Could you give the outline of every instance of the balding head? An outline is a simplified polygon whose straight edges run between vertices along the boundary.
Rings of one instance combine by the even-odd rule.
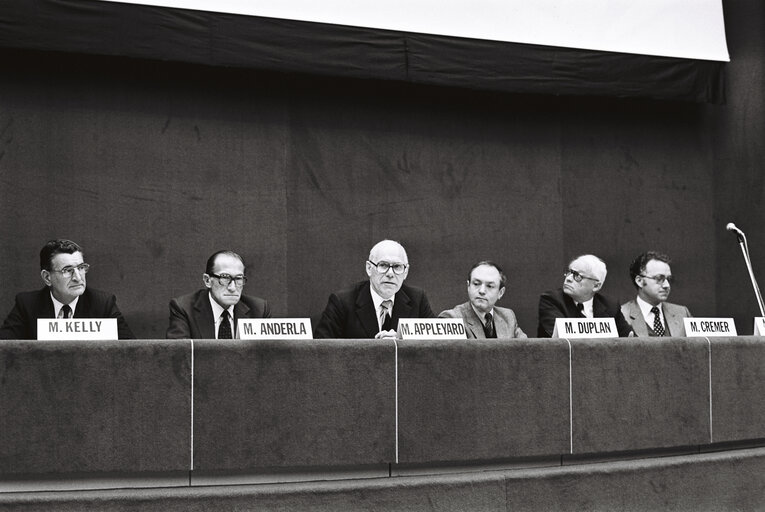
[[[600,290],[605,280],[607,273],[606,265],[602,259],[590,254],[586,254],[578,257],[571,261],[569,265],[569,270],[566,274],[563,285],[563,291],[573,299],[577,303],[585,302],[593,297],[596,292]]]
[[[392,240],[384,240],[377,243],[370,251],[366,266],[366,270],[373,290],[385,299],[392,297],[401,287],[408,274],[408,258],[405,250],[401,244]]]

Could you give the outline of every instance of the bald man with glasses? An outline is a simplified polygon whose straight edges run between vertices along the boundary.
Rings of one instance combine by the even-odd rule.
[[[606,263],[595,255],[587,254],[578,257],[571,261],[565,273],[562,288],[544,293],[540,297],[539,308],[538,337],[552,337],[557,318],[614,318],[618,332],[620,337],[634,336],[632,329],[625,319],[618,304],[605,296],[599,293],[604,283],[607,273]]]
[[[238,338],[237,327],[237,320],[241,318],[271,318],[269,304],[263,299],[242,294],[247,280],[245,265],[241,255],[229,250],[223,250],[215,253],[209,257],[202,277],[204,288],[197,291],[171,300],[169,307],[170,311],[169,326],[166,332],[166,339],[229,339]]]
[[[348,288],[331,294],[326,307],[314,331],[314,338],[395,338],[399,318],[431,318],[435,317],[424,291],[418,288],[405,285],[404,281],[408,275],[409,266],[407,254],[402,245],[392,240],[383,240],[372,248],[364,265],[369,280],[360,281]]]
[[[637,290],[637,297],[621,306],[622,313],[632,327],[637,336],[646,337],[677,336],[681,337],[686,335],[683,319],[692,317],[688,307],[667,302],[673,281],[673,277],[670,265],[671,261],[666,255],[653,251],[649,251],[641,254],[634,259],[630,266],[630,277]]]
[[[90,269],[90,265],[84,262],[84,251],[76,242],[64,239],[49,240],[40,251],[40,275],[45,285],[41,290],[19,293],[16,297],[14,306],[0,329],[0,339],[37,339],[37,319],[42,318],[116,318],[119,339],[132,339],[134,336],[117,306],[115,295],[87,287],[86,275]]]

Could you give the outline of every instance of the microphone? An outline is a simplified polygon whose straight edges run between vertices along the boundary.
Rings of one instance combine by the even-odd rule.
[[[736,227],[734,223],[731,222],[726,225],[726,230],[731,231],[736,233],[738,240],[753,287],[754,292],[757,300],[761,315],[765,318],[765,303],[754,275],[751,263],[748,246],[745,235],[740,229]]]
[[[737,228],[736,225],[731,222],[730,222],[725,225],[725,229],[729,231],[734,231],[740,235],[744,235],[744,232]]]

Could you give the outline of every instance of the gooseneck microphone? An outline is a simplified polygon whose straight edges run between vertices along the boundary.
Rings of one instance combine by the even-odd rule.
[[[734,223],[731,222],[726,225],[726,230],[736,233],[752,284],[760,310],[761,316],[765,317],[765,303],[763,303],[763,299],[752,268],[747,239],[743,231],[738,228]]]

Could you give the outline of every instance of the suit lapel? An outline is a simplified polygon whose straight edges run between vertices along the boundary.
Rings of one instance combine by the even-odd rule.
[[[75,310],[72,318],[87,318],[91,317],[91,306],[90,295],[88,292],[87,287],[85,292],[79,296]]]
[[[678,313],[678,308],[673,305],[665,303],[663,308],[666,321],[670,336],[685,336],[685,332],[684,323],[681,316]]]
[[[245,304],[241,299],[234,307],[234,333],[235,338],[238,330],[238,324],[237,320],[241,318],[250,318],[250,310],[249,306]]]
[[[584,316],[578,309],[573,299],[572,299],[565,293],[561,292],[563,299],[563,303],[565,307],[568,318],[579,318]],[[595,311],[596,303],[597,302],[593,301],[593,311]]]
[[[55,318],[55,310],[50,294],[50,290],[47,286],[41,290],[37,303],[38,310],[36,316],[38,318]],[[36,321],[35,323],[35,330],[36,328]]]
[[[495,307],[493,316],[496,333],[498,338],[510,338],[514,336],[514,329],[511,328],[504,314],[499,314],[499,311],[497,307]]]
[[[411,300],[402,287],[395,295],[395,297],[392,315],[393,324],[393,328],[397,330],[398,324],[398,319],[403,318],[412,318],[412,311]]]
[[[649,336],[647,324],[640,308],[636,301],[633,300],[628,303],[628,320],[637,336],[644,337]]]
[[[469,302],[462,305],[463,312],[463,318],[466,324],[468,330],[473,336],[471,337],[478,339],[485,339],[485,334],[482,323],[471,306]]]
[[[373,338],[379,331],[377,315],[372,299],[368,281],[362,286],[360,291],[357,296],[356,303],[356,314],[368,338]],[[398,304],[394,304],[394,315],[395,313],[395,308]]]
[[[209,292],[204,290],[197,299],[194,304],[194,320],[197,325],[197,329],[200,334],[199,339],[215,339],[215,334],[214,329],[215,321],[212,314],[212,307],[209,301]]]

